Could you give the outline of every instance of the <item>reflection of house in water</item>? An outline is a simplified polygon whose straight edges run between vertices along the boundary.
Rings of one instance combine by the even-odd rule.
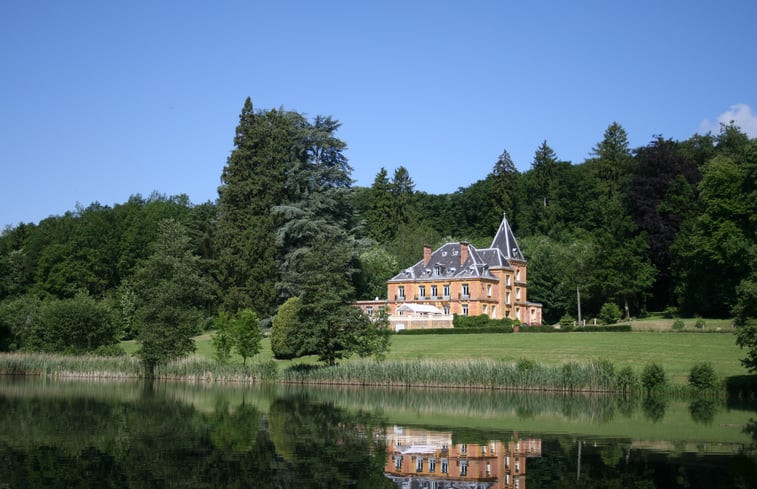
[[[491,440],[485,444],[463,443],[452,443],[452,433],[428,431],[395,427],[387,433],[387,445],[388,453],[385,468],[385,475],[404,489],[451,489],[455,488],[476,489],[496,488],[501,489],[526,489],[526,458],[541,456],[541,439],[519,440],[516,434],[513,440],[506,442]]]

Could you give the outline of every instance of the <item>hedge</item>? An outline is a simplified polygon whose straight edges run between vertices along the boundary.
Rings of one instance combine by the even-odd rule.
[[[632,330],[630,325],[625,324],[623,325],[601,326],[567,327],[559,328],[555,328],[551,326],[524,326],[520,328],[520,332],[539,333],[556,333],[579,332],[629,332]]]
[[[451,334],[513,333],[513,326],[490,326],[486,327],[441,328],[433,329],[401,330],[395,334],[412,335]],[[524,326],[520,327],[520,332],[535,333],[557,333],[580,332],[631,332],[631,325],[618,325],[616,326],[589,326],[574,328],[573,327],[560,329],[549,326]]]
[[[519,322],[508,318],[496,319],[491,319],[485,314],[474,316],[469,316],[459,315],[455,314],[453,320],[453,324],[455,328],[475,329],[488,328],[504,328],[511,327],[518,324]]]
[[[499,327],[457,328],[446,328],[426,329],[404,330],[399,330],[396,334],[411,335],[448,334],[469,334],[498,333],[513,333],[513,329],[512,326],[497,326]]]

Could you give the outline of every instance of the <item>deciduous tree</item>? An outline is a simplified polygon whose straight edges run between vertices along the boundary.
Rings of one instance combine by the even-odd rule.
[[[204,309],[210,297],[210,284],[200,273],[198,257],[191,252],[190,240],[184,227],[169,218],[160,223],[160,231],[157,239],[152,246],[152,253],[139,267],[134,278],[134,290],[138,297],[137,317],[140,324],[137,340],[140,346],[137,355],[141,358],[147,376],[154,376],[155,367],[186,355],[196,349],[193,337],[198,333],[200,321],[206,313]]]
[[[295,334],[301,347],[298,355],[313,353],[318,355],[319,359],[329,365],[334,365],[338,359],[349,357],[353,353],[367,354],[383,344],[373,339],[384,334],[356,308],[350,305],[350,301],[354,299],[352,276],[356,271],[351,267],[354,262],[353,247],[341,240],[330,240],[322,236],[316,242],[311,253],[306,257],[304,265],[305,275],[302,290],[302,299],[297,327]]]
[[[258,354],[261,348],[263,334],[260,328],[260,322],[255,312],[250,309],[244,309],[238,313],[237,317],[232,322],[232,334],[234,349],[243,359],[243,364],[246,365],[246,360]]]

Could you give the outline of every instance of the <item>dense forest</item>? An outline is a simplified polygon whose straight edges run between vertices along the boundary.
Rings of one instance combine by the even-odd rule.
[[[481,179],[448,195],[418,192],[407,168],[381,169],[370,187],[354,187],[336,119],[318,116],[311,120],[294,111],[254,109],[249,98],[242,108],[231,153],[224,168],[217,202],[192,204],[186,196],[136,195],[112,207],[96,203],[39,221],[5,228],[0,237],[0,350],[90,351],[139,334],[144,322],[153,321],[160,304],[178,305],[172,321],[192,321],[197,331],[210,327],[219,310],[232,314],[251,308],[269,326],[279,306],[292,297],[302,297],[304,311],[324,319],[312,328],[333,328],[335,304],[386,295],[385,280],[421,258],[423,244],[437,246],[448,240],[467,240],[477,246],[488,246],[505,211],[529,263],[529,299],[544,303],[544,319],[550,323],[576,311],[576,290],[580,287],[584,317],[593,317],[607,302],[617,305],[626,316],[642,316],[651,310],[712,317],[754,318],[757,301],[757,142],[732,125],[723,126],[719,134],[695,135],[683,142],[656,136],[645,147],[630,148],[623,126],[612,122],[583,163],[563,162],[545,140],[536,150],[529,171],[519,172],[506,151],[492,157],[492,171]]]

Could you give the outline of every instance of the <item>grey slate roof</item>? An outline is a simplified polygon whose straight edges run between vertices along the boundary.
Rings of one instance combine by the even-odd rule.
[[[493,241],[491,247],[501,250],[507,258],[521,261],[525,261],[525,260],[517,242],[509,225],[505,214]]]
[[[446,243],[432,252],[428,265],[422,260],[393,277],[390,281],[423,280],[437,280],[441,277],[448,278],[496,278],[488,271],[492,268],[512,269],[508,261],[510,259],[525,261],[505,215],[490,248],[478,249],[468,243],[468,258],[461,264],[461,256],[463,243],[458,242]]]

